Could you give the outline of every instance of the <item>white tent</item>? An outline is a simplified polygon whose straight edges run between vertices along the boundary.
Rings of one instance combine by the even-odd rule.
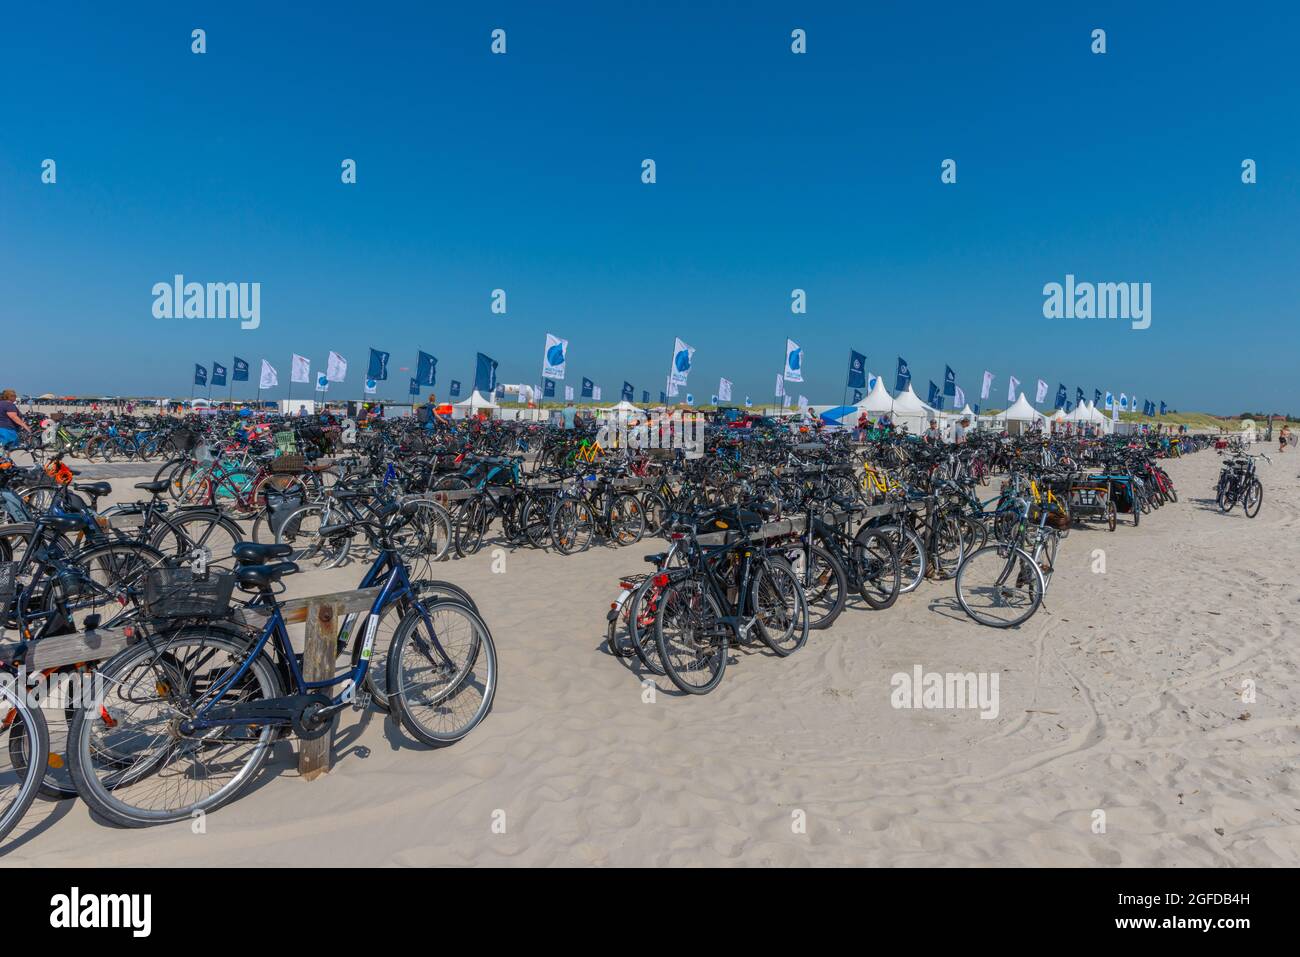
[[[894,401],[884,386],[882,378],[877,377],[874,386],[863,399],[856,404],[856,408],[871,415],[879,415],[893,410]]]
[[[928,428],[929,420],[939,418],[938,411],[923,403],[915,393],[910,383],[893,401],[892,416],[895,426],[901,428],[905,425],[912,434],[920,434]]]
[[[626,400],[621,400],[617,405],[603,409],[601,411],[612,413],[620,413],[625,414],[630,413],[645,414],[641,408]]]
[[[484,409],[490,410],[500,408],[497,404],[475,389],[467,399],[453,404],[453,418],[462,418]]]

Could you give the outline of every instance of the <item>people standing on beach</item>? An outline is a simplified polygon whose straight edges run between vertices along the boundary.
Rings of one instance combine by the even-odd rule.
[[[564,429],[568,431],[574,430],[576,422],[577,414],[576,409],[571,401],[566,404],[562,412],[563,424]]]
[[[15,401],[17,397],[14,389],[5,389],[0,394],[0,446],[8,448],[17,443],[19,431],[30,434],[31,430],[24,421],[19,411]]]
[[[967,431],[970,424],[969,418],[962,418],[954,428],[954,443],[958,445],[965,444]]]
[[[923,434],[923,440],[930,443],[941,444],[943,441],[942,433],[938,426],[937,420],[931,419],[929,423],[929,427]]]

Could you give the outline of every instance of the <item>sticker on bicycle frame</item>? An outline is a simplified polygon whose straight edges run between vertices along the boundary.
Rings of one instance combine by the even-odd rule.
[[[369,660],[371,657],[378,625],[379,623],[379,615],[373,612],[369,617],[365,636],[360,656],[362,660]]]

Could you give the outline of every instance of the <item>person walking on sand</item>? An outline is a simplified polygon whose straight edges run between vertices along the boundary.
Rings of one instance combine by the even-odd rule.
[[[1291,431],[1288,425],[1283,425],[1279,432],[1279,444],[1280,442],[1279,452],[1285,452],[1290,439]]]

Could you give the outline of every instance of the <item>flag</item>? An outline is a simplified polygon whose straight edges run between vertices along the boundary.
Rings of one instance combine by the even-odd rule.
[[[486,395],[492,394],[497,389],[497,362],[481,352],[477,354],[474,390]]]
[[[803,382],[801,348],[791,339],[787,338],[785,365],[783,376],[787,381],[798,382]]]
[[[806,414],[808,410],[808,399],[803,395],[798,395],[798,407],[801,414]]]
[[[868,391],[874,390],[875,385],[879,378],[873,374],[869,375],[867,385]]]
[[[978,416],[980,409],[980,404],[975,404],[972,408],[973,413]]]
[[[718,396],[721,401],[729,403],[732,399],[732,387],[733,383],[729,380],[725,378],[720,378]]]
[[[307,358],[293,353],[291,365],[291,383],[307,383],[311,381],[310,376],[310,363]]]
[[[503,384],[498,383],[494,391],[494,395],[497,400],[503,399],[505,395],[505,388]]]
[[[1040,378],[1036,382],[1035,404],[1042,404],[1044,401],[1049,390],[1049,384]]]
[[[1075,406],[1084,401],[1085,397],[1084,392],[1081,387],[1076,387],[1076,397],[1074,403]]]
[[[748,408],[752,407],[752,403],[750,398],[747,394],[744,399],[744,407]]]
[[[994,377],[992,373],[986,370],[983,374],[981,393],[981,400],[987,400],[989,396]]]
[[[592,398],[597,401],[601,401],[601,387],[598,385],[594,385],[593,390]]]
[[[846,388],[862,389],[865,385],[865,355],[851,350]]]
[[[433,387],[436,383],[436,375],[437,357],[418,349],[417,356],[417,369],[415,377],[421,385]]]
[[[630,402],[634,399],[634,387],[628,382],[624,380],[621,393],[621,399]]]
[[[1018,387],[1020,383],[1014,376],[1010,376],[1009,380],[1008,396],[1007,400],[1009,404],[1015,401]]]
[[[364,382],[364,394],[374,395],[377,391],[377,380],[368,377]]]
[[[1055,409],[1062,409],[1066,407],[1068,403],[1068,393],[1065,384],[1058,384],[1058,388],[1055,401]]]
[[[642,394],[642,405],[648,405],[650,401],[650,395],[648,390],[643,389]]]
[[[955,374],[950,366],[945,366],[945,373],[943,391],[943,396],[956,396],[956,385]]]
[[[660,391],[660,396],[659,400],[660,404],[666,404],[667,400],[667,396],[664,391]]]
[[[1159,413],[1162,417],[1167,414],[1167,408],[1166,403],[1162,400],[1159,405]]]
[[[328,390],[329,382],[327,374],[323,372],[317,374],[315,389],[319,392],[324,392]]]
[[[517,399],[518,403],[523,404],[527,403],[528,400],[527,395],[527,387],[521,384],[518,388]]]
[[[227,372],[227,368],[218,363],[214,362],[212,368],[211,384],[216,386],[228,384],[226,378]]]
[[[543,384],[543,394],[545,398],[555,398],[555,380],[550,378],[546,378]]]
[[[694,405],[694,399],[693,394],[687,393],[685,397],[686,403],[690,405]]]
[[[416,378],[412,377],[409,381],[409,385],[408,390],[410,395],[417,396],[420,394],[420,381]]]
[[[574,391],[572,386],[565,385],[565,401],[572,401],[574,397]]]
[[[1104,402],[1104,408],[1107,410],[1112,410],[1115,406],[1114,397],[1112,393],[1109,391],[1105,393]]]
[[[543,378],[564,380],[567,357],[568,341],[547,333],[545,339],[542,373]]]
[[[1128,411],[1128,399],[1125,393],[1120,393],[1119,406],[1122,411]]]
[[[342,382],[345,380],[347,368],[347,362],[342,356],[335,352],[331,351],[328,356],[326,375],[329,382]],[[368,377],[377,379],[382,377],[372,375]]]
[[[387,370],[390,353],[370,348],[367,377],[382,381],[388,379]]]
[[[856,405],[858,403],[862,401],[864,394],[860,389],[854,389],[852,395],[852,403]]]
[[[710,405],[717,406],[719,403],[719,398],[717,394],[712,394],[710,400]]]
[[[775,395],[780,397],[785,395],[783,376],[779,374],[776,376]]]
[[[929,390],[927,404],[933,407],[938,408],[937,404],[940,392],[939,391],[939,387],[931,380],[929,383]]]
[[[673,357],[670,369],[670,383],[674,386],[685,385],[693,360],[694,348],[686,344],[680,338],[676,338]]]
[[[259,383],[259,389],[268,389],[278,385],[278,374],[275,369],[267,360],[263,359],[262,362]]]
[[[1102,402],[1102,392],[1098,389],[1094,389],[1094,406]]]
[[[965,406],[966,402],[965,392],[960,387],[956,385],[953,406],[955,409],[959,409]]]
[[[194,380],[194,384],[202,386],[207,384],[207,371],[204,366],[197,364],[195,365]]]
[[[581,395],[583,399],[594,398],[594,383],[590,378],[583,377],[582,382],[582,388]]]
[[[896,391],[902,391],[906,389],[910,383],[911,379],[911,375],[906,360],[900,356],[898,357],[896,377]]]
[[[456,398],[460,396],[461,388],[461,384],[459,380],[452,380],[449,386],[449,397]]]
[[[233,374],[232,381],[248,381],[249,377],[249,366],[247,361],[235,356],[233,364]]]

